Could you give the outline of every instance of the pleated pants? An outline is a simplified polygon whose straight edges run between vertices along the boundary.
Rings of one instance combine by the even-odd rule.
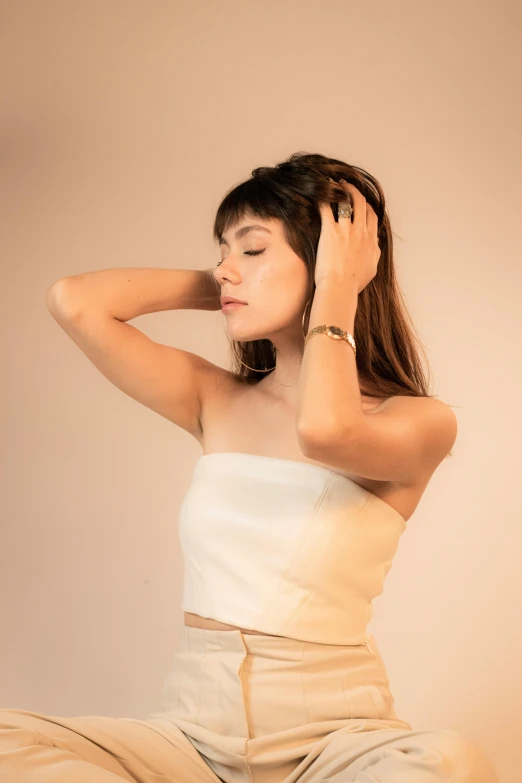
[[[115,783],[122,780],[149,783],[353,783],[499,783],[492,761],[477,743],[450,729],[415,730],[396,715],[387,673],[374,637],[370,634],[368,645],[337,646],[299,641],[282,637],[183,627],[181,643],[164,686],[162,710],[142,719],[102,716],[58,717],[20,709],[0,709],[0,783]]]

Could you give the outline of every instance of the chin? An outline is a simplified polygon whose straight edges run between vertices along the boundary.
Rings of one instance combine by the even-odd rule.
[[[241,330],[227,330],[228,337],[233,340],[239,342],[248,342],[265,339],[270,339],[265,336],[267,335],[259,334],[253,334],[245,330]]]

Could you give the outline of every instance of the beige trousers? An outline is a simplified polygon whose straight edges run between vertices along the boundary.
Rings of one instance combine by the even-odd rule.
[[[491,760],[477,744],[451,729],[416,730],[396,716],[385,667],[373,635],[368,645],[334,646],[237,631],[214,631],[184,627],[180,648],[174,655],[173,667],[164,685],[162,712],[148,714],[144,720],[103,716],[57,717],[19,709],[0,709],[0,783],[116,783],[120,780],[152,783],[370,783],[499,783]]]

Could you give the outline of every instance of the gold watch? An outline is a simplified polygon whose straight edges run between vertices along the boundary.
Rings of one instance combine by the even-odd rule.
[[[355,341],[352,335],[347,331],[342,330],[340,327],[333,325],[326,326],[328,325],[323,324],[315,327],[310,330],[306,336],[304,346],[306,347],[308,340],[315,334],[319,334],[324,333],[331,338],[335,340],[345,340],[351,345],[354,351],[354,355],[356,355],[356,348]]]

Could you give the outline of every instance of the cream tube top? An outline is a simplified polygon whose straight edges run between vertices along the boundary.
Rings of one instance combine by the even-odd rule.
[[[197,461],[190,486],[181,506],[179,518],[179,537],[184,560],[182,607],[185,611],[243,628],[304,641],[338,645],[362,644],[369,639],[367,625],[372,616],[372,601],[381,591],[407,521],[393,507],[339,472],[309,463],[236,452],[219,452],[201,456]]]

